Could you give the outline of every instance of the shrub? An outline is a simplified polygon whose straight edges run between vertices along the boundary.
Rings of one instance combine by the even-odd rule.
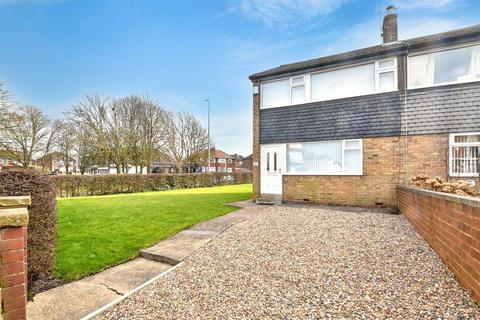
[[[56,239],[56,199],[54,186],[49,176],[32,171],[23,169],[0,170],[0,196],[8,196],[31,195],[31,205],[29,208],[29,215],[27,249],[28,269],[28,285],[30,289],[34,281],[49,277],[54,266],[55,259]]]
[[[88,195],[101,195],[138,192],[157,191],[186,188],[209,187],[217,185],[251,183],[251,173],[192,173],[190,174],[123,174],[101,175],[89,175],[81,176],[73,175],[53,176],[52,180],[55,185],[58,196],[65,197],[72,197]]]
[[[477,196],[478,194],[476,190],[468,185],[468,182],[463,180],[448,181],[440,177],[430,178],[426,175],[417,175],[412,178],[412,183],[424,189],[447,193],[457,194],[463,196]]]

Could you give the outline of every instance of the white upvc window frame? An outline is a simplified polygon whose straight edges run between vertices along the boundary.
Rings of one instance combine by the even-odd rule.
[[[444,82],[435,84],[418,86],[410,86],[408,79],[408,75],[410,63],[410,58],[413,57],[428,54],[440,52],[469,47],[480,45],[480,42],[474,42],[466,44],[455,45],[439,49],[435,49],[425,50],[418,52],[413,53],[415,54],[409,54],[407,57],[407,62],[405,67],[407,70],[407,77],[405,81],[407,89],[417,89],[435,87],[453,85],[467,83],[480,82],[480,79],[473,80],[457,81]]]
[[[290,87],[289,94],[290,92],[290,97],[289,102],[290,100],[290,105],[294,105],[292,101],[292,90],[295,88],[299,87],[303,87],[304,88],[303,103],[307,102],[306,99],[306,75],[300,75],[298,76],[294,76],[290,78]],[[297,79],[300,78],[302,79],[302,82],[296,83],[294,83],[294,79]]]
[[[283,107],[313,102],[328,101],[347,98],[390,92],[398,91],[398,60],[396,56],[392,56],[390,57],[371,61],[352,64],[345,66],[331,68],[319,71],[278,78],[261,81],[260,86],[260,99],[261,109],[265,109]],[[374,92],[367,93],[354,96],[349,96],[331,99],[319,100],[313,100],[311,97],[311,76],[316,74],[354,67],[369,64],[374,64],[375,75]],[[288,80],[290,85],[289,88],[289,104],[286,105],[272,106],[265,107],[263,97],[263,88],[264,84],[284,80]],[[394,88],[390,90],[379,90],[379,75],[386,72],[390,72],[394,71]],[[304,86],[304,103],[292,104],[292,88],[298,87],[300,86]],[[393,60],[394,64],[393,67],[379,68],[379,63],[391,60]],[[296,84],[293,83],[293,79],[299,78],[303,77],[304,82]]]
[[[455,137],[457,136],[480,135],[480,132],[469,132],[467,133],[455,133],[449,134],[449,153],[448,157],[449,163],[449,176],[452,177],[480,177],[480,173],[456,173],[452,172],[453,166],[453,160],[455,159],[452,159],[453,153],[453,148],[456,147],[479,147],[480,149],[480,142],[455,142]]]
[[[363,176],[363,139],[349,139],[345,140],[338,140],[322,141],[302,142],[298,142],[303,144],[312,143],[322,143],[335,142],[342,141],[342,168],[344,168],[345,152],[346,150],[355,151],[360,151],[361,170],[358,172],[345,172],[341,171],[329,172],[288,172],[287,160],[287,156],[288,151],[285,152],[285,171],[282,175],[289,175],[296,176],[294,175],[311,176]],[[346,148],[345,144],[349,141],[359,141],[359,146],[355,148]],[[288,149],[286,146],[285,148],[287,151]],[[290,143],[295,143],[294,141]],[[289,144],[288,142],[285,146]]]
[[[375,61],[375,93],[391,92],[394,91],[398,90],[398,76],[397,59],[394,57],[386,59]],[[380,87],[380,74],[385,73],[390,73],[388,72],[393,72],[394,82],[393,89],[381,90]],[[389,67],[385,67],[381,68],[380,65],[382,62],[386,62],[389,61],[393,61],[393,66]]]

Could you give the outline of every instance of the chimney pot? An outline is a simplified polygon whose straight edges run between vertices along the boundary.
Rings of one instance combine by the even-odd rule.
[[[398,41],[398,32],[397,19],[397,15],[395,12],[395,8],[393,5],[389,5],[386,9],[387,13],[384,18],[383,20],[382,31],[382,35],[383,43],[395,42]]]

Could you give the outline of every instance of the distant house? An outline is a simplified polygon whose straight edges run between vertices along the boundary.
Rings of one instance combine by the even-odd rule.
[[[252,164],[253,154],[251,154],[244,158],[243,158],[241,166],[246,172],[251,172],[252,170]]]
[[[4,167],[10,167],[19,166],[20,164],[15,160],[10,157],[5,151],[1,150],[0,151],[0,170]]]
[[[254,197],[329,204],[397,207],[397,185],[407,185],[413,176],[423,174],[433,177],[469,179],[471,185],[480,183],[480,25],[406,40],[397,40],[397,15],[389,5],[382,27],[383,44],[324,57],[282,65],[250,76],[253,86],[253,175]]]
[[[212,157],[211,156],[210,167],[210,172],[235,172],[235,164],[236,162],[234,157],[220,150],[215,150]]]
[[[45,156],[36,160],[37,165],[50,173],[65,174],[67,173],[67,167],[62,154],[58,152],[53,152]],[[68,173],[79,173],[79,169],[77,160],[70,156],[68,164]]]

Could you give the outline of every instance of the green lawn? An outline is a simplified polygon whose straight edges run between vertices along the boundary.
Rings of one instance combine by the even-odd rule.
[[[57,200],[58,224],[57,256],[55,272],[58,277],[68,280],[73,280],[133,258],[138,255],[139,250],[177,233],[198,223],[227,213],[236,210],[225,203],[247,199],[251,197],[252,186],[248,184],[206,188],[190,189],[130,194],[69,198],[61,198]]]

